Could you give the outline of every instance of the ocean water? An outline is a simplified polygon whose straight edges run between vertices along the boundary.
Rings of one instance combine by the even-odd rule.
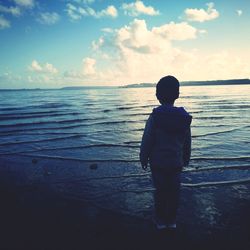
[[[48,185],[56,191],[66,196],[87,200],[104,207],[132,214],[144,214],[152,208],[152,184],[149,172],[142,171],[138,159],[140,142],[147,117],[158,103],[155,97],[155,88],[88,88],[77,90],[54,90],[0,91],[0,164],[20,173],[25,176],[25,181],[19,185]],[[183,187],[197,188],[209,186],[217,188],[224,184],[249,182],[250,178],[249,168],[250,164],[249,146],[250,140],[250,85],[226,85],[222,86],[186,86],[181,88],[181,95],[175,106],[182,106],[193,116],[192,129],[192,155],[189,167],[184,170],[182,177]]]

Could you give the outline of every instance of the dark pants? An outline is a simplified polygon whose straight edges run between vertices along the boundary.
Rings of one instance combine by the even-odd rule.
[[[180,192],[180,172],[176,173],[169,173],[163,169],[151,168],[153,184],[155,188],[154,196],[155,208],[155,214],[156,218],[165,223],[170,224],[176,222],[176,218],[179,200]]]

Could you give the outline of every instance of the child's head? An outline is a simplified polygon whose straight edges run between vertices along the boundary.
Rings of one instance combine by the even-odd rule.
[[[175,100],[178,99],[179,95],[179,82],[175,77],[171,76],[166,76],[162,78],[161,78],[157,84],[156,87],[156,96],[157,98],[161,104],[169,104],[174,103]]]

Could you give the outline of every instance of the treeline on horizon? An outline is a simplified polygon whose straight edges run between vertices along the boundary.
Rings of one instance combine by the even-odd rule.
[[[219,80],[201,81],[186,81],[180,82],[181,86],[194,86],[213,85],[235,85],[246,84],[250,84],[250,79],[232,79],[228,80]],[[120,87],[123,88],[132,88],[151,87],[155,87],[156,85],[156,83],[141,83],[137,84],[130,84],[122,86]]]
[[[131,84],[119,86],[104,86],[106,85],[98,86],[70,86],[59,88],[34,88],[10,89],[1,89],[0,87],[0,91],[12,91],[21,90],[19,91],[28,90],[33,90],[31,91],[38,90],[73,90],[91,88],[99,89],[104,88],[136,88],[155,87],[157,83],[138,83],[136,84]],[[217,85],[237,85],[250,84],[250,79],[231,79],[229,80],[220,80],[200,81],[186,81],[180,82],[181,86],[196,86]]]

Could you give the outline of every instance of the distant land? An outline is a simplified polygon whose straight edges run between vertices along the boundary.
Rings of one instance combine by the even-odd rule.
[[[211,85],[235,85],[250,84],[250,79],[232,79],[228,80],[220,80],[202,81],[184,81],[179,83],[183,86],[201,86],[206,85],[204,86]],[[156,85],[156,83],[141,83],[137,84],[132,84],[121,86],[119,87],[122,88],[138,88],[151,87],[155,87]]]
[[[35,88],[9,89],[1,89],[0,87],[0,91],[31,91],[52,90],[71,90],[92,89],[113,88],[136,88],[155,87],[157,83],[139,83],[137,84],[131,84],[119,86],[104,86],[106,85],[100,86],[70,86],[59,88]],[[197,86],[218,85],[244,85],[250,84],[250,79],[231,79],[229,80],[222,80],[202,81],[186,81],[180,82],[181,86]]]
[[[14,89],[0,89],[0,91],[42,91],[50,90],[48,91],[55,90],[55,91],[62,90],[73,90],[90,89],[95,89],[112,88],[118,88],[114,86],[66,86],[68,87],[56,88],[28,88]]]

